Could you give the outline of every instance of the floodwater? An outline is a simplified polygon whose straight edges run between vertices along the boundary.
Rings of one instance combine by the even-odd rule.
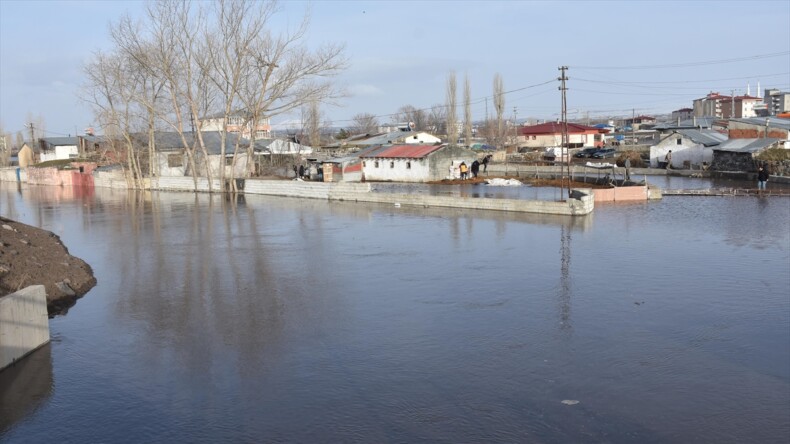
[[[642,442],[786,442],[790,432],[790,197],[668,197],[654,202],[598,205],[592,215],[579,218],[346,203],[253,196],[236,199],[187,193],[134,193],[101,189],[79,196],[69,189],[0,184],[0,214],[57,233],[72,253],[91,263],[99,283],[66,314],[50,321],[52,342],[0,376],[0,443],[159,442],[450,442]]]

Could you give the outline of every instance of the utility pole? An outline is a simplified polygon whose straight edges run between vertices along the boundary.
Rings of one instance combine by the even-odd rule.
[[[565,74],[568,67],[566,66],[562,66],[558,68],[561,72],[561,76],[557,79],[561,81],[561,85],[559,88],[561,91],[562,102],[561,107],[562,133],[562,139],[560,150],[560,157],[562,161],[567,149],[568,156],[567,160],[568,170],[568,197],[570,198],[571,191],[570,168],[569,145],[567,119],[566,82],[568,79]],[[563,186],[564,182],[564,172],[562,172],[562,163],[561,165],[561,176],[560,180],[561,190],[561,194],[564,194],[564,190]]]
[[[515,106],[513,107],[514,115],[514,139],[513,141],[514,145],[517,145],[518,132],[517,115],[517,107]]]
[[[34,126],[32,122],[30,124],[29,122],[30,138],[31,145],[35,146],[34,133]],[[31,147],[32,149],[32,146]]]

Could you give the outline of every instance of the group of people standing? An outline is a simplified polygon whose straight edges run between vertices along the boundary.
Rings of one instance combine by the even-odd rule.
[[[461,162],[459,166],[460,179],[465,180],[478,177],[481,164],[483,167],[483,171],[486,172],[487,170],[487,166],[492,156],[487,154],[482,160],[482,162],[475,160],[471,163],[471,166],[468,166],[465,162]],[[450,169],[451,176],[453,176],[454,168],[451,164]]]
[[[462,162],[459,167],[460,175],[461,180],[466,180],[470,178],[469,174],[471,170],[471,178],[476,178],[479,172],[480,164],[476,159],[471,165],[471,167],[467,166],[465,162]]]

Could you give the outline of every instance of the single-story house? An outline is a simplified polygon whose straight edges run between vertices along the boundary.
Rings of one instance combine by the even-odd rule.
[[[517,144],[519,148],[538,148],[562,146],[562,138],[563,126],[561,122],[548,122],[536,125],[519,127],[519,134],[517,138]],[[567,123],[568,139],[569,148],[599,147],[605,144],[606,139],[607,129],[593,127],[571,123]]]
[[[711,165],[713,158],[713,149],[728,139],[726,135],[713,130],[686,129],[688,130],[678,130],[670,134],[665,135],[657,144],[650,147],[650,165],[654,168],[663,162],[668,152],[672,150],[672,168],[683,168],[687,162],[690,167],[700,169],[705,165]]]
[[[79,142],[77,137],[50,137],[39,139],[40,154],[39,158],[40,162],[65,159],[76,159],[79,155]]]
[[[34,164],[37,163],[38,153],[38,149],[35,144],[25,141],[22,146],[17,155],[18,160],[18,164],[20,168],[25,168]]]
[[[713,151],[713,160],[711,165],[711,169],[717,171],[757,171],[757,163],[754,158],[767,149],[776,148],[783,148],[787,146],[786,140],[775,138],[765,138],[751,139],[730,139],[715,147]]]
[[[362,181],[362,162],[361,158],[373,153],[381,150],[382,146],[372,146],[341,157],[334,157],[324,160],[322,164],[323,172],[323,178],[325,182],[358,182]]]
[[[103,137],[97,136],[89,134],[72,137],[52,137],[39,139],[39,162],[54,160],[69,159],[75,159],[94,151],[99,151],[101,146],[105,141]]]
[[[421,182],[425,182],[445,179],[451,175],[455,177],[458,165],[464,161],[469,167],[478,156],[474,151],[457,146],[441,145],[411,145],[401,144],[381,147],[370,152],[359,156],[362,163],[362,173],[365,181]]]
[[[238,135],[231,133],[226,133],[224,159],[221,153],[221,133],[217,131],[201,132],[201,134],[209,158],[206,160],[202,151],[199,147],[195,149],[197,176],[206,177],[206,161],[212,177],[220,177],[220,168],[225,168],[225,177],[246,177],[249,162],[247,149],[250,142],[246,139],[240,139]],[[183,141],[180,134],[176,132],[156,132],[155,136],[156,150],[155,171],[158,176],[181,176],[192,175]],[[135,134],[134,139],[142,146],[148,146],[148,136],[144,134]],[[196,146],[195,133],[189,132],[183,135],[190,147]],[[233,164],[233,155],[237,139],[239,143],[239,150],[236,157],[235,168]],[[255,147],[256,154],[260,154],[261,148]]]

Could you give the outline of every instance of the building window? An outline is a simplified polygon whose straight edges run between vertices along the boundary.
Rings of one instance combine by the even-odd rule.
[[[379,162],[377,161],[374,162],[374,167],[377,168],[379,167]]]
[[[682,139],[678,138],[676,141],[677,146],[678,145],[682,145]]]
[[[411,169],[411,163],[412,162],[408,161],[406,163],[406,169]]]
[[[532,135],[531,138],[532,140],[536,140],[536,136],[534,135]]]
[[[390,168],[394,168],[394,161],[391,161],[390,164]]]
[[[228,166],[232,166],[233,164],[233,157],[231,156],[226,156],[225,159],[225,165]]]
[[[363,167],[366,167],[366,161],[363,161],[362,164]]]
[[[171,154],[167,156],[167,161],[169,169],[170,168],[174,168],[182,166],[181,163],[182,156],[179,154]]]

